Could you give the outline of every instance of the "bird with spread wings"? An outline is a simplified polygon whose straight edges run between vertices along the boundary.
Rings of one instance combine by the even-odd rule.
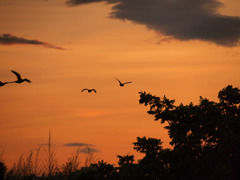
[[[29,83],[31,83],[31,81],[30,80],[25,78],[23,79],[22,79],[20,74],[15,71],[11,70],[11,72],[15,74],[17,76],[17,80],[12,82],[8,82],[11,83],[23,83],[25,81]]]
[[[0,81],[0,87],[6,85],[4,84],[8,84],[8,82],[4,82]]]
[[[117,81],[118,81],[120,86],[122,87],[126,84],[131,83],[133,82],[127,82],[123,83],[118,79],[115,77]]]
[[[93,90],[96,94],[98,92],[94,89],[90,89],[84,88],[86,89],[82,89],[81,93],[82,92],[86,90],[89,92],[87,93],[91,93]]]

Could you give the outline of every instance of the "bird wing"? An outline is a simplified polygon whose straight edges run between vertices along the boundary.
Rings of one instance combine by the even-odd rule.
[[[94,89],[90,89],[93,91],[96,93],[98,92]]]
[[[115,77],[116,81],[117,79],[119,83],[122,84],[120,80]]]
[[[32,82],[28,79],[23,79],[26,81],[30,83]]]
[[[83,89],[82,89],[81,93],[82,92],[86,90],[88,90],[87,88]]]
[[[126,83],[122,83],[124,84],[133,83],[131,82],[124,82]]]
[[[12,72],[16,75],[18,79],[22,79],[20,75],[20,74],[15,71],[11,70],[11,72]]]

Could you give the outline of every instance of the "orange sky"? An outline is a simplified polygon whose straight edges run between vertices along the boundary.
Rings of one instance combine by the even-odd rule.
[[[0,45],[0,82],[13,81],[17,78],[10,70],[18,71],[22,76],[30,79],[33,83],[11,84],[0,87],[0,148],[4,149],[4,160],[9,166],[18,159],[22,153],[27,154],[29,150],[37,148],[39,144],[47,143],[49,129],[51,129],[53,139],[58,148],[58,158],[61,164],[76,149],[72,147],[64,147],[63,144],[76,142],[92,144],[98,150],[97,157],[111,163],[117,163],[117,155],[136,154],[132,145],[137,136],[160,138],[164,141],[164,147],[169,147],[167,133],[159,122],[154,122],[152,117],[147,114],[148,108],[138,104],[139,91],[146,91],[158,96],[165,95],[169,98],[176,99],[176,104],[193,102],[198,103],[199,95],[216,101],[218,91],[230,84],[239,87],[240,67],[240,46],[230,47],[216,45],[212,43],[195,40],[182,41],[171,38],[167,41],[162,40],[166,37],[160,33],[128,20],[124,21],[108,17],[112,5],[107,5],[99,3],[73,7],[67,7],[64,0],[0,0],[0,34],[11,34],[18,37],[37,40],[64,48],[63,50],[37,45]],[[240,16],[240,2],[236,0],[220,0],[226,6],[219,8],[219,13],[232,16]],[[99,92],[96,94],[80,93],[83,88],[94,88]],[[119,86],[116,77],[123,81],[134,81],[123,88]]]

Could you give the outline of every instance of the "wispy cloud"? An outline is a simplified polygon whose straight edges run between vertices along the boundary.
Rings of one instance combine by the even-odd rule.
[[[91,144],[83,143],[79,143],[73,142],[75,143],[68,143],[63,145],[63,146],[72,147],[86,146],[93,146]]]
[[[81,147],[81,149],[79,151],[82,153],[98,152],[100,152],[100,151],[92,147],[95,145],[85,143],[81,143],[75,142],[73,143],[68,143],[63,145],[63,146],[70,147]]]
[[[129,20],[139,24],[142,24],[155,31],[159,31],[165,35],[174,37],[175,39],[182,40],[200,40],[214,43],[218,45],[229,46],[235,46],[239,45],[240,35],[240,17],[228,16],[219,14],[218,9],[223,5],[217,0],[67,0],[67,4],[71,6],[83,5],[89,3],[100,2],[113,3],[112,12],[110,13],[110,17],[124,20]]]
[[[64,48],[50,44],[50,43],[43,42],[38,40],[32,40],[21,37],[14,36],[10,34],[3,34],[1,35],[0,36],[0,44],[4,45],[8,45],[23,44],[37,45],[41,45],[48,48],[52,48],[60,50],[64,50]]]
[[[49,144],[37,144],[40,146],[49,146]]]
[[[100,152],[100,151],[94,148],[90,147],[84,147],[84,148],[79,151],[83,153],[84,153],[88,154],[86,153],[91,153]]]
[[[121,0],[67,0],[66,4],[70,5],[71,6],[80,5],[89,3],[102,2],[106,2],[110,3],[113,2],[117,2]]]

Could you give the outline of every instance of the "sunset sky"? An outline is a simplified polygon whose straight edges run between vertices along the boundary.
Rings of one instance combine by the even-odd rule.
[[[240,0],[234,0],[0,0],[0,81],[5,82],[15,81],[16,77],[10,70],[18,72],[24,78],[28,78],[32,83],[24,82],[20,84],[12,83],[0,87],[0,151],[4,149],[4,160],[9,167],[16,162],[21,154],[27,154],[41,144],[47,143],[49,130],[51,130],[53,140],[58,149],[56,157],[61,165],[71,154],[77,148],[66,144],[78,143],[88,144],[97,151],[97,157],[113,164],[117,164],[117,155],[138,154],[133,149],[132,143],[136,141],[137,135],[162,139],[164,147],[170,147],[167,132],[159,122],[154,122],[154,118],[147,114],[148,107],[139,104],[139,91],[145,91],[160,97],[166,95],[169,99],[176,99],[176,104],[192,102],[197,105],[200,96],[216,101],[219,90],[229,85],[240,88]],[[120,87],[115,77],[124,82],[132,81],[133,83]],[[85,88],[95,88],[97,93],[80,92]]]

